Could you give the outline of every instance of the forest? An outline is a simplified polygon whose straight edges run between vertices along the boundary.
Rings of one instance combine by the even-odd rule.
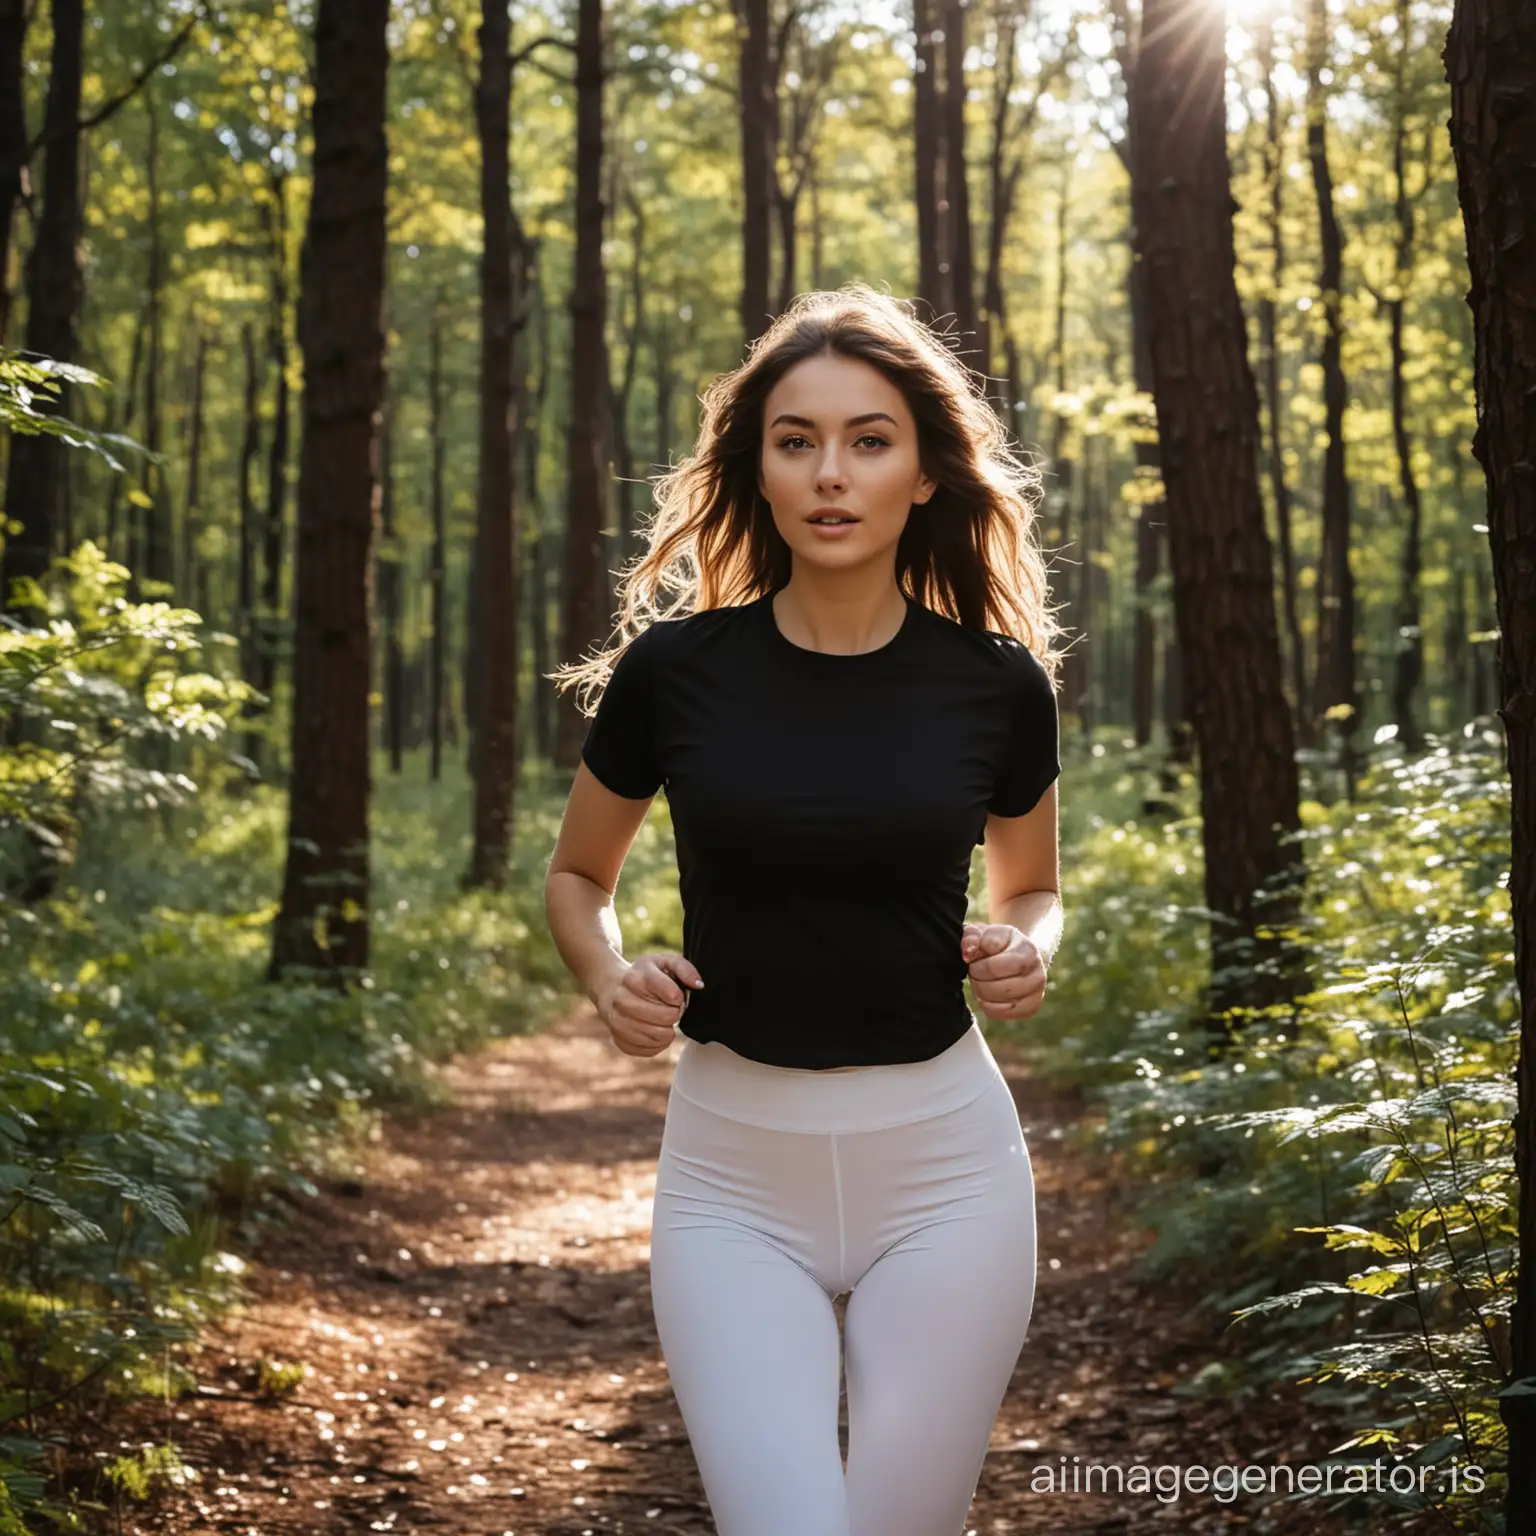
[[[502,1532],[712,1531],[645,1310],[645,1210],[667,1078],[608,1047],[545,929],[542,881],[589,717],[554,671],[611,641],[618,577],[646,545],[653,482],[692,448],[702,394],[801,292],[861,284],[910,300],[949,342],[1045,487],[1037,515],[1068,650],[1058,679],[1063,943],[1039,1017],[992,1027],[1042,1173],[1040,1312],[971,1512],[982,1531],[1536,1531],[1536,734],[1536,13],[1515,0],[423,0],[0,0],[0,1346],[0,1532],[406,1531],[445,1521]],[[1031,1488],[1031,1459],[1328,1465],[1327,1492],[1046,1499]],[[627,954],[682,943],[672,825],[655,801],[615,896]],[[980,848],[969,900],[986,914]]]

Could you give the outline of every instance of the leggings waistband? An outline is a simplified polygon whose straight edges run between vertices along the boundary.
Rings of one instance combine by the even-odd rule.
[[[977,1021],[941,1054],[921,1062],[883,1064],[846,1072],[782,1067],[753,1061],[718,1042],[698,1042],[686,1037],[674,1071],[673,1090],[696,1105],[728,1118],[770,1129],[815,1134],[846,1133],[885,1129],[953,1111],[971,1102],[1003,1076]]]

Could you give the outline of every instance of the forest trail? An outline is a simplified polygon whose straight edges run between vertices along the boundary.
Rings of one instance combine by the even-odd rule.
[[[310,1199],[250,1267],[251,1305],[212,1332],[194,1363],[199,1388],[171,1405],[147,1405],[115,1429],[113,1444],[171,1436],[199,1479],[123,1520],[122,1532],[272,1536],[440,1530],[459,1536],[597,1536],[606,1532],[707,1536],[713,1527],[653,1333],[646,1266],[656,1157],[676,1051],[645,1060],[621,1055],[586,1006],[540,1034],[499,1041],[450,1066],[451,1107],[389,1121],[361,1179]],[[1130,1266],[1147,1239],[1114,1214],[1110,1176],[1063,1145],[1075,1106],[1030,1081],[1002,1048],[994,1047],[1019,1103],[1037,1181],[1041,1268],[1031,1329],[999,1417],[967,1529],[978,1534],[1256,1531],[1281,1536],[1349,1529],[1317,1499],[1267,1507],[1245,1495],[1225,1504],[1208,1495],[1049,1495],[1030,1491],[1033,1469],[1063,1456],[1096,1463],[1215,1464],[1319,1460],[1344,1436],[1282,1396],[1244,1407],[1170,1392],[1211,1356],[1210,1339],[1187,1299],[1137,1285]],[[259,1396],[257,1366],[264,1359],[305,1362],[313,1372],[284,1396]]]

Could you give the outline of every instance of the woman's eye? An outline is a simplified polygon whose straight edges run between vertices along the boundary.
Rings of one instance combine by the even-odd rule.
[[[854,441],[861,444],[872,443],[878,447],[889,446],[888,441],[878,434],[871,433],[862,435]],[[789,449],[799,444],[807,443],[808,439],[799,434],[790,434],[780,440],[779,447]]]

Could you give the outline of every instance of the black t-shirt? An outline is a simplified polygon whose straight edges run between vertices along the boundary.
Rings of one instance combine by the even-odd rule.
[[[846,656],[798,647],[780,631],[768,595],[748,603],[655,622],[621,651],[589,727],[582,755],[590,771],[615,794],[646,799],[664,785],[672,816],[684,914],[683,951],[707,984],[691,993],[683,1033],[772,1065],[814,1069],[927,1060],[954,1044],[973,1022],[962,988],[967,972],[960,948],[973,847],[982,842],[987,814],[1015,817],[1029,811],[1059,774],[1057,706],[1049,675],[1027,647],[1009,636],[970,630],[911,599],[898,635],[877,650]]]

